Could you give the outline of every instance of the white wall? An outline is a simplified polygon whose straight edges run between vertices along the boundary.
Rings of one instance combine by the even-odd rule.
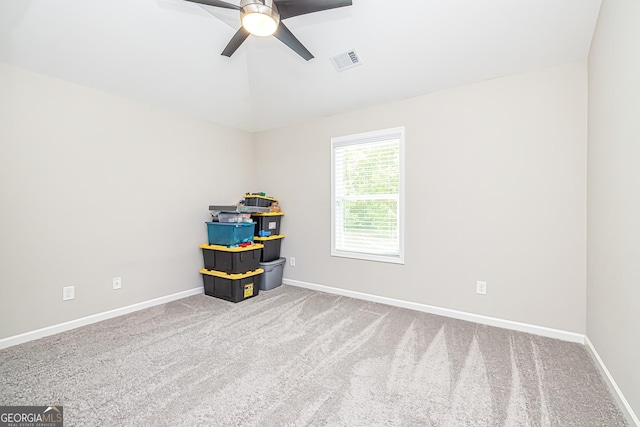
[[[588,229],[588,272],[587,335],[601,357],[636,414],[640,416],[640,370],[638,362],[640,351],[640,234],[640,2],[636,0],[604,0],[602,6],[589,58]]]
[[[0,339],[6,337],[201,286],[199,271],[202,261],[198,245],[206,240],[205,221],[209,219],[208,205],[212,203],[234,203],[254,182],[252,162],[254,145],[250,134],[179,115],[58,80],[0,64],[0,250],[0,272]],[[62,286],[75,285],[76,299],[62,302]],[[122,290],[112,290],[112,277],[122,276]]]
[[[578,333],[585,333],[586,277],[586,189],[587,75],[585,61],[519,75],[506,77],[373,108],[256,134],[257,181],[261,190],[279,198],[285,215],[282,224],[284,256],[296,256],[297,266],[284,269],[286,278],[565,330]],[[330,138],[398,126],[406,126],[406,265],[397,265],[330,257]],[[488,295],[481,296],[475,294],[475,280],[488,281]]]

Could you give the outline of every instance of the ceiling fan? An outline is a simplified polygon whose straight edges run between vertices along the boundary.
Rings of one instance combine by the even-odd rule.
[[[229,57],[233,54],[249,35],[266,36],[273,35],[303,58],[308,61],[314,57],[291,32],[281,20],[301,15],[353,5],[351,0],[241,0],[240,6],[219,0],[185,0],[195,3],[229,9],[239,10],[241,19],[242,25],[232,38],[223,51],[222,55]]]

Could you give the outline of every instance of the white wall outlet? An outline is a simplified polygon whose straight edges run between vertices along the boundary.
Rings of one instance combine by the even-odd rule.
[[[121,277],[114,277],[112,282],[113,284],[113,289],[120,289],[122,285],[122,282]]]
[[[296,261],[295,257],[290,257],[290,265],[291,267],[295,267],[296,265]]]
[[[69,300],[73,300],[75,297],[75,287],[73,286],[66,286],[68,287],[63,287],[63,301]]]
[[[476,290],[477,294],[486,295],[486,291],[487,283],[483,281],[477,281],[476,288]]]

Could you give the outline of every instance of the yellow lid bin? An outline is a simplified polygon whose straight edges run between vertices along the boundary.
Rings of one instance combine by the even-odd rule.
[[[202,250],[204,261],[204,268],[207,270],[214,270],[232,274],[244,273],[255,270],[259,267],[259,263],[264,245],[260,244],[252,244],[245,247],[229,247],[218,245],[213,245],[203,244],[199,246]]]
[[[244,198],[246,207],[247,206],[270,207],[273,202],[279,201],[275,198],[265,196],[256,194],[245,194]]]
[[[283,214],[283,212],[266,212],[264,213],[252,213],[251,218],[255,223],[255,227],[254,236],[263,237],[278,235],[280,234],[280,226]]]
[[[203,278],[205,294],[211,296],[232,302],[238,302],[259,295],[259,284],[256,280],[265,272],[261,267],[255,270],[241,274],[229,274],[222,272],[213,270],[201,269],[200,272]]]
[[[264,245],[261,256],[260,262],[268,262],[276,260],[280,258],[281,244],[282,240],[285,236],[282,234],[277,235],[273,235],[265,237],[254,237],[254,240],[258,243]]]

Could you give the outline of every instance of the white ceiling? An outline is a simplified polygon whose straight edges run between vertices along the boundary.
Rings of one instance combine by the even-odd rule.
[[[587,58],[601,0],[353,0],[353,6],[287,19],[284,23],[316,57],[308,63],[274,37],[260,38],[251,35],[230,59],[219,55],[239,26],[239,12],[199,5],[181,0],[0,0],[0,61],[151,104],[155,104],[225,125],[250,131],[258,131],[401,99],[484,80]],[[329,57],[352,48],[356,49],[364,65],[341,72],[335,71]]]

